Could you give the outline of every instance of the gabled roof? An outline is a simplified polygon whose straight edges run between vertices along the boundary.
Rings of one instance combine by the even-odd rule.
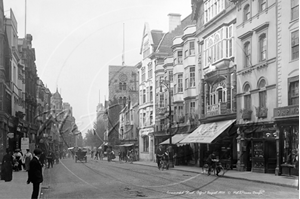
[[[141,43],[140,54],[142,54],[143,46],[145,35],[148,35],[149,39],[149,44],[153,46],[155,50],[159,43],[161,39],[164,34],[161,30],[152,30],[150,31],[148,23],[145,23],[143,32],[142,41]]]
[[[191,14],[186,17],[186,18],[181,21],[181,24],[176,27],[173,31],[166,33],[166,34],[162,39],[162,41],[160,45],[156,50],[156,52],[163,53],[167,53],[168,55],[172,55],[172,51],[171,46],[173,45],[173,41],[174,37],[179,36],[184,34],[184,28],[189,25],[194,24],[195,24],[195,20],[194,22],[191,18]]]

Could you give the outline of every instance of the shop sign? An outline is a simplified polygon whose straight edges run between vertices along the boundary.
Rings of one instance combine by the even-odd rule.
[[[298,105],[294,105],[292,106],[288,106],[284,107],[274,108],[274,117],[292,116],[298,116],[299,114],[299,107]]]
[[[154,129],[152,128],[148,128],[146,129],[141,129],[140,132],[141,137],[142,136],[149,135],[149,133],[153,133],[154,131]]]
[[[24,138],[24,136],[21,140],[21,149],[24,150],[29,149],[29,138]]]

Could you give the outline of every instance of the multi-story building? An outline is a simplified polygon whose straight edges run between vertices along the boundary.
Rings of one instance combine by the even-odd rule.
[[[63,102],[62,107],[64,111],[64,116],[62,125],[61,130],[61,138],[63,139],[62,142],[63,142],[61,147],[60,150],[67,150],[67,148],[75,146],[75,136],[72,131],[74,128],[75,123],[75,119],[73,116],[73,109],[69,103],[65,102]]]
[[[31,34],[26,34],[25,38],[18,38],[18,50],[21,58],[20,62],[25,68],[25,122],[21,123],[23,127],[24,131],[24,137],[29,137],[30,142],[35,143],[39,142],[37,138],[38,127],[39,129],[38,123],[35,118],[36,114],[37,102],[37,85],[36,87],[37,79],[37,71],[35,61],[36,57],[35,56],[35,50],[32,46],[32,42],[33,38]]]
[[[290,169],[292,175],[299,175],[298,167],[299,168],[297,157],[299,152],[299,0],[277,0],[277,33],[276,37],[277,49],[277,70],[273,73],[276,74],[277,96],[276,105],[274,109],[267,113],[274,117],[276,129],[276,137],[275,137],[277,148],[276,147],[277,160],[275,174],[279,175],[281,174],[288,175]],[[270,6],[275,2],[271,1],[266,1],[266,7],[271,9]],[[267,104],[269,104],[269,97],[267,97]],[[273,47],[273,45],[268,48],[268,50]],[[273,20],[268,23],[272,23],[274,19]],[[270,34],[271,30],[267,32]],[[268,43],[273,41],[267,41]]]
[[[63,108],[63,99],[58,91],[58,89],[56,89],[56,91],[51,97],[51,113],[53,118],[53,116],[55,117],[57,121],[62,121],[64,115],[62,114]],[[51,144],[50,145],[51,150],[58,151],[62,145],[63,144],[63,140],[61,138],[58,130],[59,127],[57,122],[53,123],[52,122],[51,128],[50,139],[49,139]]]
[[[13,151],[16,147],[16,138],[15,134],[16,126],[11,118],[12,112],[11,100],[12,96],[11,83],[10,69],[11,65],[10,61],[11,59],[10,45],[8,39],[7,33],[5,30],[5,18],[4,13],[3,0],[0,0],[0,97],[0,138],[0,157],[1,159],[6,152],[5,151],[8,147]]]
[[[199,143],[200,145],[194,149],[198,150],[199,164],[202,166],[206,158],[210,153],[214,152],[218,155],[220,159],[231,159],[232,163],[237,162],[236,143],[236,130],[233,126],[236,116],[235,94],[236,90],[235,77],[235,56],[236,51],[235,46],[235,31],[236,16],[235,5],[231,2],[227,0],[208,0],[204,1],[192,0],[192,19],[196,20],[195,49],[195,60],[196,64],[195,71],[199,74],[199,79],[195,86],[200,92],[198,95],[198,107],[201,125],[189,135],[180,143]],[[192,34],[189,38],[193,41]],[[191,26],[190,30],[193,30]]]
[[[120,141],[119,140],[119,116],[120,112],[125,105],[129,101],[134,104],[138,101],[138,79],[136,67],[132,66],[124,66],[110,65],[109,68],[109,107],[107,108],[108,116],[108,142],[112,145],[118,145]]]
[[[139,120],[138,113],[138,103],[133,104],[130,102],[128,102],[125,107],[121,110],[119,118],[119,139],[121,144],[126,144],[126,146],[129,146],[129,144],[133,145],[138,148],[138,124]]]
[[[138,70],[139,88],[139,156],[141,160],[154,160],[154,134],[153,136],[154,128],[155,109],[154,107],[155,101],[154,92],[155,94],[154,86],[155,82],[154,78],[155,64],[149,57],[155,50],[157,48],[159,41],[163,35],[162,31],[150,30],[148,23],[145,23],[143,33],[143,35],[140,52],[143,58],[143,60],[136,65]]]
[[[256,172],[269,173],[275,173],[276,161],[276,139],[273,115],[273,110],[276,106],[276,89],[277,85],[276,68],[276,45],[277,41],[276,34],[276,0],[260,1],[239,1],[236,5],[236,34],[237,54],[236,58],[237,66],[237,93],[236,97],[237,103],[237,124],[239,137],[238,138],[239,145],[238,148],[239,157],[237,166],[238,170],[243,170]]]
[[[12,10],[10,10],[10,15],[8,18],[7,17],[5,22],[6,26],[6,30],[11,53],[12,57],[11,62],[11,78],[12,82],[11,87],[13,92],[12,93],[12,114],[14,115],[18,112],[23,112],[21,113],[25,114],[25,74],[24,65],[20,64],[19,65],[20,57],[18,50],[18,36],[17,23],[16,19]]]

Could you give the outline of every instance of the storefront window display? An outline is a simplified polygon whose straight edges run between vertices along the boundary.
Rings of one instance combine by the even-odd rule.
[[[283,163],[296,165],[298,161],[299,140],[299,127],[297,126],[293,126],[289,127],[285,127],[283,132],[283,140],[284,150],[283,159]]]

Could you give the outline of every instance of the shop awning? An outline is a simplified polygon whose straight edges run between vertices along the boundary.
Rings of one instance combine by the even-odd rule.
[[[129,147],[135,145],[133,144],[125,144],[121,145],[118,146],[122,147]]]
[[[177,144],[178,143],[185,138],[188,134],[174,134],[176,135],[172,136],[172,144]],[[170,144],[170,138],[161,143],[159,143],[164,145],[165,144]]]
[[[236,121],[234,118],[233,120],[229,120],[216,122],[204,124],[202,124],[195,130],[185,138],[179,142],[180,144],[191,143],[208,143],[208,144],[212,142],[223,132],[231,125]]]

